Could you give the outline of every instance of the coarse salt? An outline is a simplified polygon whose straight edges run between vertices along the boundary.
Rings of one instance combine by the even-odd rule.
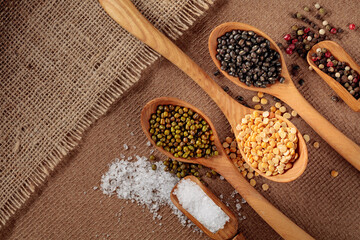
[[[190,222],[172,203],[170,197],[170,193],[174,185],[178,182],[178,178],[169,173],[162,170],[162,163],[160,162],[151,163],[146,157],[135,156],[137,160],[131,162],[117,159],[109,166],[109,170],[102,176],[100,187],[103,193],[110,196],[116,194],[118,198],[131,201],[132,202],[136,201],[140,205],[146,206],[153,215],[153,219],[162,219],[158,212],[161,206],[168,205],[179,219],[180,222],[183,226],[192,227],[196,226]],[[151,164],[157,165],[157,170],[152,170]],[[126,201],[127,205],[130,202]],[[196,232],[199,229],[195,228]]]
[[[230,220],[229,216],[206,195],[199,185],[189,179],[183,179],[178,183],[177,187],[174,192],[183,208],[188,212],[202,224],[206,228],[213,233],[215,233],[221,229],[223,229],[226,223]]]

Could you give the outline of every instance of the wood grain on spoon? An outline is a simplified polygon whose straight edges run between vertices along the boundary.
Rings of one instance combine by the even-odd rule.
[[[229,216],[229,221],[225,224],[224,228],[221,229],[214,234],[205,227],[185,209],[183,208],[174,192],[175,189],[177,189],[177,185],[172,189],[170,197],[175,206],[182,212],[194,223],[204,232],[213,239],[222,240],[231,238],[237,233],[238,227],[238,222],[237,218],[233,212],[218,198],[206,187],[195,177],[190,175],[182,179],[189,179],[198,185],[213,202],[220,207],[225,214]]]
[[[360,74],[360,67],[347,53],[340,45],[335,42],[326,40],[328,41],[323,41],[318,43],[314,45],[307,55],[307,60],[309,64],[318,74],[343,100],[353,111],[360,112],[360,99],[356,100],[342,85],[330,76],[324,72],[320,70],[317,66],[311,59],[311,55],[316,52],[316,48],[324,48],[328,49],[335,58],[339,61],[345,62],[353,69]]]
[[[157,150],[161,152],[165,155],[173,159],[184,162],[199,164],[213,169],[224,177],[248,203],[275,231],[285,239],[311,239],[313,238],[300,228],[272,205],[247,182],[236,167],[227,156],[222,146],[217,133],[211,121],[204,113],[194,106],[179,99],[166,97],[161,97],[148,102],[143,109],[141,113],[141,125],[144,132],[147,137]],[[156,146],[155,142],[153,141],[149,132],[150,125],[149,120],[151,116],[156,110],[157,106],[162,105],[167,105],[170,104],[186,107],[198,113],[209,125],[213,132],[215,144],[220,155],[208,159],[204,158],[194,158],[190,159],[176,158],[170,153],[166,151],[161,147]],[[294,171],[296,174],[304,168],[303,163],[299,161],[300,157],[295,163],[293,168],[300,168],[300,170],[295,169],[291,169],[287,171]],[[307,147],[304,143],[302,144],[298,145]],[[304,154],[308,154],[306,150]]]
[[[357,169],[360,170],[360,147],[350,139],[342,133],[319,113],[299,92],[295,86],[288,72],[284,58],[280,49],[270,37],[255,27],[243,23],[235,22],[229,22],[220,25],[215,28],[210,35],[209,40],[209,49],[211,57],[218,68],[227,78],[240,87],[254,91],[259,91],[273,95],[282,100],[299,113],[300,116],[335,150],[345,159]],[[237,78],[229,75],[227,72],[220,69],[220,63],[216,58],[217,38],[232,30],[239,30],[252,31],[270,41],[270,47],[275,50],[280,54],[280,59],[282,66],[282,71],[280,75],[286,79],[284,84],[277,83],[265,88],[258,88],[251,86],[250,87],[243,83]]]

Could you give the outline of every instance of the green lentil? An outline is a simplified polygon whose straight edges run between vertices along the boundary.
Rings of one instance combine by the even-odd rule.
[[[159,105],[155,113],[151,115],[149,132],[150,132],[152,140],[156,143],[156,145],[171,153],[175,157],[179,157],[187,159],[196,158],[207,158],[218,155],[214,140],[215,138],[209,124],[197,113],[190,109],[184,107],[169,105]]]

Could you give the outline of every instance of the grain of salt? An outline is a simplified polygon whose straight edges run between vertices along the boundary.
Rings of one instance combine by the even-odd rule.
[[[174,192],[183,208],[188,212],[202,224],[206,228],[213,233],[215,233],[221,229],[223,229],[226,223],[230,220],[229,216],[206,195],[199,185],[189,179],[183,179],[178,183],[177,187]]]

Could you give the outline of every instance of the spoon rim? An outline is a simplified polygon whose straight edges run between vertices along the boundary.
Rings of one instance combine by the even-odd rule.
[[[180,99],[171,97],[160,97],[151,100],[144,106],[141,112],[141,124],[143,131],[148,139],[154,147],[166,156],[172,159],[183,162],[203,165],[207,167],[212,168],[210,161],[216,161],[214,160],[224,161],[224,158],[232,164],[234,164],[232,160],[227,155],[221,143],[215,127],[210,119],[207,115],[195,106]],[[190,160],[178,157],[175,157],[170,153],[166,151],[161,147],[157,146],[151,137],[149,131],[149,119],[158,105],[170,104],[187,107],[198,113],[209,125],[213,132],[215,145],[219,153],[219,155],[206,158],[191,158]],[[280,174],[273,176],[266,176],[264,173],[257,169],[253,168],[260,175],[272,181],[279,182],[290,182],[300,177],[306,169],[308,161],[308,153],[306,144],[300,132],[291,121],[282,117],[283,116],[276,115],[277,118],[289,123],[288,125],[297,129],[298,145],[296,151],[298,154],[298,158],[293,162],[293,166],[282,174]],[[244,161],[251,166],[251,164],[245,156],[242,150],[239,146],[239,142],[236,135],[235,137],[239,148],[241,152],[241,156]],[[151,106],[152,110],[148,115],[147,112]],[[263,111],[251,110],[261,112]]]

